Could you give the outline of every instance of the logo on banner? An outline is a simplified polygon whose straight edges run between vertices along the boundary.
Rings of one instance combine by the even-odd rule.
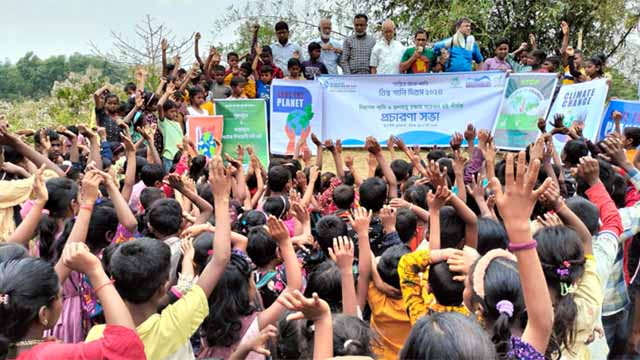
[[[540,105],[544,100],[544,95],[537,89],[530,87],[523,87],[525,88],[520,88],[513,92],[507,99],[507,103],[509,107],[509,113],[524,113],[536,115]]]
[[[465,88],[478,88],[491,87],[492,83],[490,78],[487,76],[483,76],[479,78],[470,78],[466,80]]]

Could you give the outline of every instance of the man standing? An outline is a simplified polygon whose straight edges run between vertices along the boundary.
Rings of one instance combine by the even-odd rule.
[[[370,74],[370,59],[372,50],[376,42],[373,36],[367,34],[368,17],[364,14],[357,14],[354,18],[354,30],[355,34],[348,37],[344,40],[343,47],[343,52],[340,64],[343,70],[344,74]]]
[[[432,64],[435,60],[435,57],[432,49],[426,47],[427,41],[427,32],[423,29],[418,29],[414,36],[415,47],[407,48],[402,57],[400,67],[400,72],[409,74],[418,73],[426,73],[430,72]]]
[[[392,20],[385,20],[382,25],[383,37],[383,41],[375,43],[370,60],[371,74],[400,74],[400,62],[406,48],[398,41],[394,39],[395,35],[395,25]]]
[[[319,25],[320,37],[313,41],[321,44],[321,51],[320,60],[326,67],[329,74],[334,75],[338,74],[338,67],[340,62],[342,51],[342,44],[335,39],[331,39],[332,24],[330,19],[326,18],[321,20]]]
[[[283,71],[286,77],[288,74],[287,65],[290,58],[299,58],[301,53],[301,48],[296,44],[289,42],[289,31],[288,24],[282,20],[275,24],[275,29],[278,41],[270,46],[272,51],[273,61],[277,67]]]
[[[456,32],[452,37],[442,40],[435,44],[434,51],[436,56],[440,56],[441,50],[448,50],[449,56],[447,61],[439,61],[435,64],[434,69],[443,70],[447,72],[460,72],[473,70],[472,61],[475,61],[478,69],[482,68],[483,59],[478,46],[474,38],[471,34],[471,21],[467,18],[462,18],[456,22]]]

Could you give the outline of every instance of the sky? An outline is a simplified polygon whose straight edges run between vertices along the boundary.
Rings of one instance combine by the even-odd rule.
[[[217,34],[214,39],[212,32],[213,22],[235,1],[231,0],[196,1],[192,0],[147,0],[143,1],[123,0],[1,0],[2,6],[0,13],[0,61],[8,60],[14,63],[29,51],[33,51],[38,57],[43,58],[54,55],[70,55],[77,52],[84,54],[91,54],[90,40],[106,51],[111,48],[112,41],[110,37],[111,30],[130,38],[135,37],[134,26],[148,14],[160,22],[164,22],[178,38],[200,31],[203,36],[202,44],[206,45],[210,42],[227,42],[233,39],[233,33]]]

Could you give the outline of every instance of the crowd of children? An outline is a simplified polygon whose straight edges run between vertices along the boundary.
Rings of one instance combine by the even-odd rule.
[[[387,146],[391,161],[376,139],[367,137],[365,148],[369,154],[367,174],[358,173],[352,156],[344,154],[340,140],[311,138],[318,156],[297,146],[294,157],[273,157],[264,165],[251,148],[223,149],[220,143],[211,157],[201,156],[185,134],[185,117],[212,112],[214,98],[268,97],[270,80],[285,76],[272,55],[288,48],[254,45],[254,59],[243,63],[231,52],[226,68],[215,51],[187,71],[163,59],[163,79],[155,92],[144,91],[144,73],[136,72],[137,83],[124,88],[130,98],[123,103],[105,86],[94,93],[97,127],[81,124],[53,129],[19,129],[0,118],[0,359],[321,359],[352,356],[383,359],[623,359],[640,357],[640,303],[637,299],[640,236],[640,157],[631,152],[640,144],[640,128],[620,128],[621,113],[613,113],[616,129],[597,144],[583,137],[579,127],[565,128],[560,117],[549,125],[541,118],[539,139],[518,154],[497,152],[490,131],[469,126],[452,136],[449,149],[410,147],[392,135]],[[561,64],[533,49],[518,64],[508,52],[508,42],[500,42],[494,60],[484,63],[493,70],[556,68]],[[324,47],[315,42],[308,46],[309,60],[287,59],[287,79],[310,79],[328,71],[320,59]],[[602,76],[603,63],[596,57],[583,63],[581,54],[566,49],[567,81],[584,81]],[[552,144],[556,133],[571,137],[559,154]],[[336,173],[323,171],[325,152],[333,158]],[[416,53],[424,54],[425,32],[417,32],[421,44]],[[289,30],[277,25],[278,37]]]

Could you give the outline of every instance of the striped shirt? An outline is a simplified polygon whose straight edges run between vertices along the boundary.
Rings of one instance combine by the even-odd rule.
[[[345,39],[343,45],[343,52],[340,64],[343,70],[344,74],[370,74],[370,69],[369,69],[372,50],[375,45],[376,41],[374,37],[368,34],[361,37],[354,34]]]

